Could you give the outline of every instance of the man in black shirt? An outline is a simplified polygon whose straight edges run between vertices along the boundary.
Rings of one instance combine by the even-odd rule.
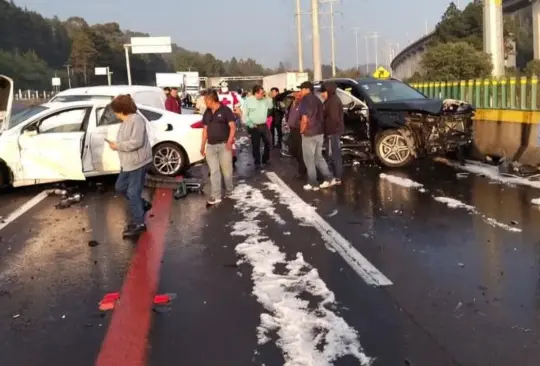
[[[209,90],[205,96],[205,101],[207,108],[203,116],[204,127],[201,145],[201,154],[205,157],[210,170],[211,192],[211,199],[206,203],[209,205],[214,205],[221,202],[221,175],[223,174],[226,190],[226,197],[233,191],[233,147],[235,134],[236,130],[235,123],[236,118],[230,108],[221,104],[216,90]]]
[[[282,123],[284,113],[280,108],[280,104],[276,97],[279,95],[279,90],[276,86],[271,89],[271,97],[273,101],[272,116],[271,134],[273,146],[281,149],[282,147],[283,136]],[[276,139],[276,133],[277,135],[277,142]]]

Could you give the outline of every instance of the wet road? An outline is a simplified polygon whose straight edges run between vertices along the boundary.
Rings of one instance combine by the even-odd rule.
[[[61,211],[54,208],[58,197],[47,197],[0,231],[0,350],[2,366],[89,365],[194,365],[207,366],[368,364],[393,366],[398,365],[537,365],[540,358],[539,317],[540,285],[539,209],[530,200],[540,197],[540,184],[494,176],[489,167],[469,165],[463,169],[427,160],[405,170],[383,170],[375,166],[348,166],[342,186],[319,192],[302,192],[302,182],[295,181],[292,161],[275,156],[270,170],[255,175],[245,163],[246,153],[240,155],[237,185],[233,198],[207,211],[204,196],[193,194],[182,200],[173,200],[170,190],[158,189],[147,191],[155,203],[149,219],[149,231],[135,243],[121,240],[121,231],[126,222],[123,200],[111,191],[111,182],[105,183],[105,194],[87,188],[83,203]],[[17,190],[0,196],[0,216],[7,217],[44,187]],[[114,312],[100,313],[98,303],[106,293],[119,291],[123,294]],[[151,309],[154,293],[176,293],[170,305]],[[95,240],[100,244],[90,248],[88,241]]]

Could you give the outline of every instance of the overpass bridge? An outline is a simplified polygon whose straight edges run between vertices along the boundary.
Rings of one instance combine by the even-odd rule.
[[[398,53],[391,62],[391,67],[394,77],[402,79],[406,79],[412,77],[416,71],[420,71],[421,65],[420,65],[422,57],[435,34],[433,31],[410,44]],[[502,0],[503,13],[507,14],[511,14],[532,5],[533,32],[534,36],[534,59],[540,59],[540,0]]]

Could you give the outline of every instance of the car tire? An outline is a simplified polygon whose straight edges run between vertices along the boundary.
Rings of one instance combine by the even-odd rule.
[[[173,177],[178,175],[184,171],[187,165],[187,156],[183,148],[179,145],[174,143],[167,142],[159,144],[153,148],[153,154],[152,159],[151,172],[156,175]]]
[[[5,163],[1,162],[0,163],[0,190],[3,190],[7,188],[11,185],[11,180],[10,171],[8,167]]]
[[[408,147],[405,139],[399,131],[390,128],[389,130],[385,130],[377,135],[375,145],[375,152],[378,159],[382,165],[391,168],[400,168],[409,165],[414,160],[414,156]],[[405,146],[407,149],[403,149]]]

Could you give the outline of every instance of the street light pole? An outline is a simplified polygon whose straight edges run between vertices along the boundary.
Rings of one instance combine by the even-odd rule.
[[[129,47],[132,45],[128,44],[124,44],[125,51],[126,65],[127,74],[128,80],[128,85],[132,85],[131,72],[130,68],[130,64]]]
[[[298,64],[299,72],[303,72],[304,71],[303,60],[303,50],[302,37],[301,6],[301,0],[296,0],[296,14],[297,32],[297,36],[298,58]]]
[[[366,65],[366,76],[369,75],[369,52],[368,37],[366,34],[364,37],[365,41]]]
[[[356,52],[356,65],[358,72],[360,68],[359,59],[359,48],[358,35],[360,28],[356,27],[352,29],[353,30],[355,34]]]
[[[311,10],[312,20],[312,30],[313,52],[313,62],[314,80],[318,81],[323,79],[322,78],[321,49],[320,44],[320,38],[319,15],[319,5],[318,0],[311,0],[311,4],[312,12]]]
[[[65,66],[67,70],[68,84],[68,85],[71,90],[72,85],[71,84],[70,69],[71,65],[67,64],[65,65],[63,66]]]
[[[336,75],[336,70],[335,49],[335,34],[334,17],[335,13],[334,10],[333,5],[335,2],[339,2],[341,0],[323,0],[320,2],[324,4],[329,3],[330,5],[330,14],[329,12],[331,25],[330,24],[331,36],[331,52],[332,72],[332,76],[335,77]]]

